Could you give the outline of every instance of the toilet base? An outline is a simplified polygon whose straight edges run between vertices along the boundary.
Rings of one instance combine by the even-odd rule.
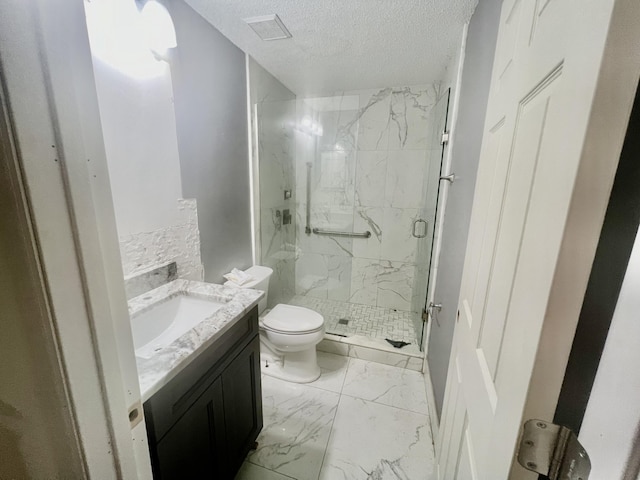
[[[315,345],[311,348],[307,350],[296,352],[289,352],[283,355],[275,351],[267,343],[261,334],[261,352],[260,357],[262,373],[269,376],[294,383],[309,383],[318,379],[321,375],[321,371],[317,363],[317,357]]]

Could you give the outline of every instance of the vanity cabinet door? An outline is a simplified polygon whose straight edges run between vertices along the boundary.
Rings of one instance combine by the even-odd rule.
[[[262,414],[261,377],[259,357],[260,353],[260,342],[257,335],[231,363],[222,374],[222,387],[226,428],[226,443],[230,472],[237,472],[262,428],[263,423]]]
[[[223,406],[222,379],[219,377],[208,387],[198,399],[171,428],[157,445],[157,462],[153,462],[157,468],[153,476],[162,480],[185,479],[226,479],[225,466],[225,426]]]

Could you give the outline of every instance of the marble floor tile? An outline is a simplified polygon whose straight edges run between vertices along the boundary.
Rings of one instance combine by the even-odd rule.
[[[314,387],[286,382],[266,376],[262,382],[264,427],[258,438],[259,448],[248,455],[249,462],[300,480],[317,480],[339,399],[339,394]]]
[[[348,356],[345,356],[319,351],[317,353],[318,363],[322,373],[319,379],[309,384],[310,386],[334,392],[340,393],[342,389],[348,365]]]
[[[286,476],[251,463],[249,462],[245,462],[240,469],[234,480],[291,480],[293,477]]]
[[[371,362],[354,358],[350,358],[342,394],[360,398],[382,404],[407,410],[424,415],[428,415],[428,407],[424,380],[421,373],[414,371]]]
[[[420,414],[343,395],[340,400],[329,444],[320,475],[321,480],[347,479],[352,480],[366,479],[387,480],[435,480],[434,467],[434,455],[428,417]]]

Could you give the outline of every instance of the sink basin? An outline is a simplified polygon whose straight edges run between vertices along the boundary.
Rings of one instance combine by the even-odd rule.
[[[202,299],[182,294],[178,294],[156,304],[149,309],[133,316],[131,323],[135,352],[136,356],[144,358],[151,358],[155,352],[167,346],[217,311],[225,306],[225,304],[214,300]]]

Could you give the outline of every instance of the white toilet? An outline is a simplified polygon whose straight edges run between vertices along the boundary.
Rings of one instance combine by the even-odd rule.
[[[258,303],[259,314],[261,349],[261,360],[264,367],[263,373],[284,380],[297,383],[306,383],[315,381],[321,374],[317,361],[316,346],[323,338],[325,333],[324,318],[318,312],[302,307],[284,304],[278,304],[265,315],[263,314],[267,306],[267,297],[270,278],[273,272],[271,268],[260,266],[254,266],[245,271],[255,279],[239,287],[231,281],[224,284],[238,288],[251,288],[265,292],[265,297]]]

